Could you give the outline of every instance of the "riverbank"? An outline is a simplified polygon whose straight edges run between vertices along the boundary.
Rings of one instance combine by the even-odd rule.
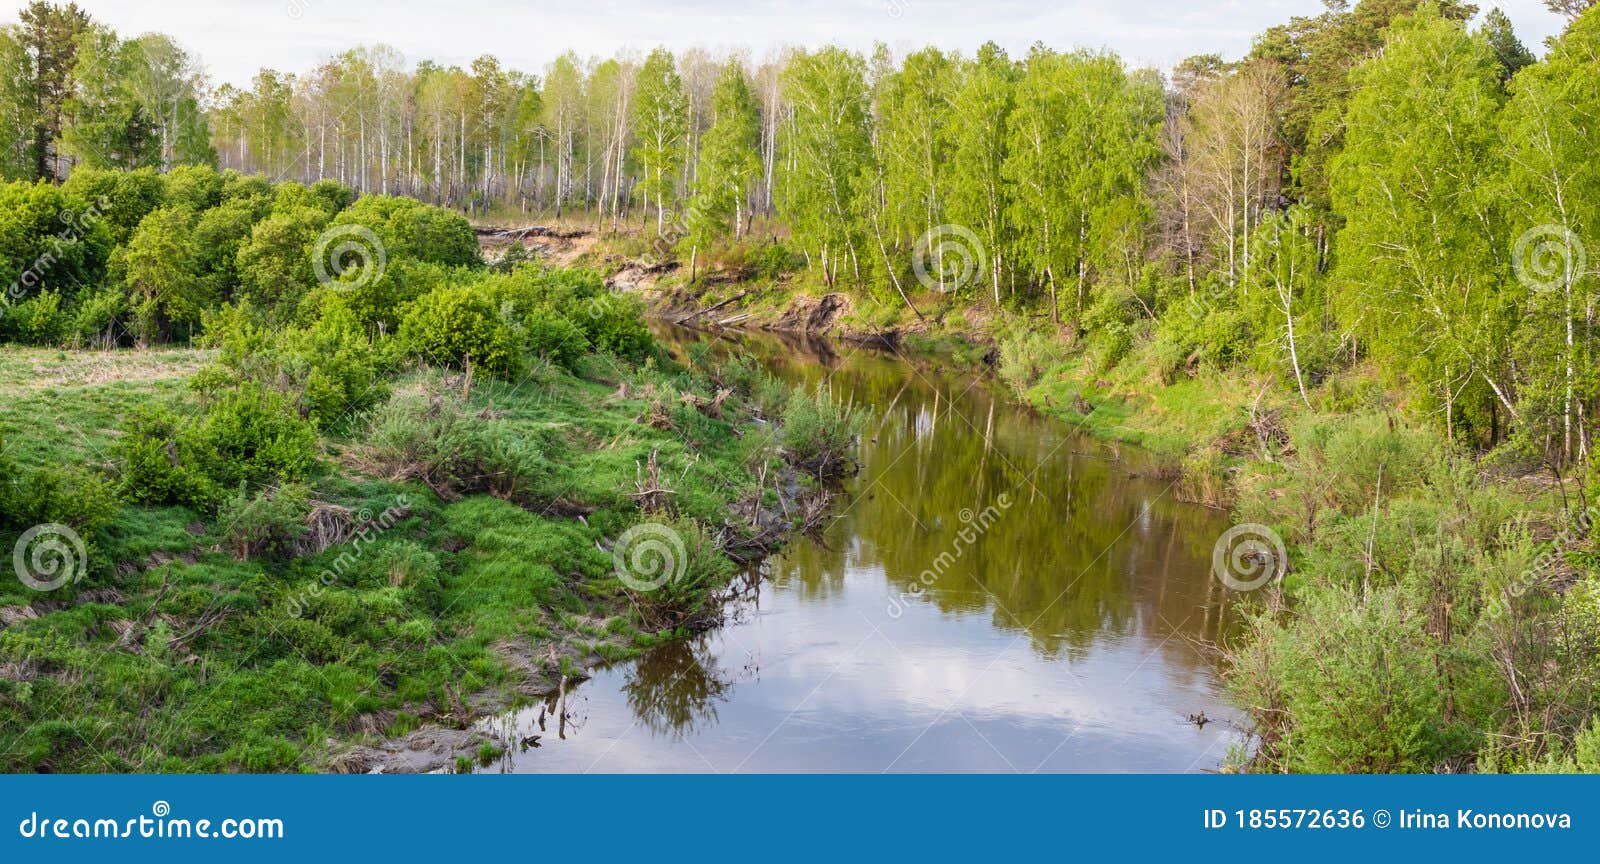
[[[1553,477],[1509,447],[1488,455],[1457,448],[1379,370],[1363,365],[1339,367],[1300,390],[1277,369],[1257,371],[1241,364],[1221,371],[1195,357],[1173,357],[1148,326],[1119,344],[1083,339],[1048,322],[971,309],[863,329],[849,302],[820,303],[791,287],[775,290],[718,284],[686,309],[681,289],[662,304],[680,317],[739,296],[716,311],[729,325],[859,336],[863,330],[896,350],[991,364],[1019,400],[1112,444],[1125,441],[1160,456],[1178,497],[1233,513],[1238,528],[1218,538],[1219,556],[1251,590],[1235,598],[1253,608],[1245,633],[1217,647],[1237,703],[1249,712],[1255,729],[1248,770],[1352,772],[1596,770],[1583,753],[1600,732],[1591,722],[1600,694],[1600,619],[1596,615],[1595,543],[1586,477]],[[790,312],[821,307],[843,310],[822,320]]]
[[[473,729],[478,718],[533,701],[585,678],[588,670],[713,625],[744,560],[775,548],[803,516],[822,506],[784,460],[774,423],[786,396],[757,376],[675,365],[663,355],[641,365],[592,353],[570,371],[537,361],[514,382],[418,368],[398,376],[377,416],[318,435],[314,468],[304,486],[264,491],[250,507],[212,511],[105,500],[105,517],[70,534],[80,540],[77,577],[57,586],[0,585],[0,752],[9,771],[341,771],[453,769],[496,754],[507,744]],[[187,415],[203,410],[196,378],[217,356],[199,349],[63,351],[0,348],[0,427],[8,478],[37,498],[48,483],[76,491],[122,475],[129,417],[156,407]],[[475,440],[518,449],[518,482],[455,483],[414,447],[401,461],[385,447],[397,425],[445,430],[453,449]],[[669,567],[664,584],[637,568]]]

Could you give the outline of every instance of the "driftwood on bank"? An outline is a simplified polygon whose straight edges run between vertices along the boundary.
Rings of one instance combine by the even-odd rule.
[[[751,289],[706,308],[700,309],[677,319],[676,323],[682,325],[713,312],[750,295],[755,289]]]

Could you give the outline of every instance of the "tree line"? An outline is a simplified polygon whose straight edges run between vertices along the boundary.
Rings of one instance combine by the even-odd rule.
[[[209,88],[194,58],[159,34],[124,40],[75,7],[33,2],[0,36],[0,121],[7,129],[0,166],[8,178],[63,180],[76,166],[168,169],[191,162],[305,182],[331,178],[359,193],[402,194],[469,211],[511,208],[682,237],[688,255],[744,236],[758,217],[787,229],[787,243],[826,287],[879,296],[919,317],[927,290],[1045,315],[1118,358],[1137,340],[1155,339],[1166,366],[1255,363],[1302,394],[1333,371],[1367,359],[1405,380],[1450,438],[1486,447],[1515,439],[1559,468],[1588,461],[1600,382],[1591,347],[1596,314],[1592,268],[1600,180],[1587,147],[1600,123],[1597,15],[1586,0],[1552,2],[1572,23],[1539,61],[1517,38],[1506,15],[1452,0],[1328,0],[1326,11],[1268,29],[1241,60],[1192,56],[1167,74],[1132,67],[1110,52],[1034,47],[1018,58],[989,43],[969,57],[929,47],[897,58],[883,45],[866,55],[836,47],[778,50],[761,62],[697,50],[585,60],[568,51],[535,75],[482,56],[465,68],[405,60],[386,46],[354,48],[303,74],[262,70],[249,89]]]

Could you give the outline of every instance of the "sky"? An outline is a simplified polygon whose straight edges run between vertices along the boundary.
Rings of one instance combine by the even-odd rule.
[[[477,55],[494,54],[508,67],[536,73],[567,48],[585,57],[647,51],[661,44],[675,52],[699,45],[715,54],[746,47],[757,60],[776,46],[838,44],[862,50],[881,40],[900,54],[929,44],[968,53],[990,39],[1018,56],[1037,40],[1056,48],[1110,48],[1134,64],[1165,69],[1192,53],[1218,53],[1233,59],[1247,50],[1255,34],[1292,16],[1320,13],[1323,0],[986,0],[815,0],[811,3],[782,0],[455,0],[77,0],[80,6],[127,38],[150,30],[168,33],[201,58],[215,84],[246,85],[262,66],[293,72],[307,71],[330,56],[356,45],[386,44],[397,48],[411,65],[422,59],[465,66]],[[1523,41],[1540,54],[1542,40],[1560,30],[1564,20],[1545,9],[1542,0],[1478,0],[1483,9],[1496,4],[1507,11]],[[15,21],[22,0],[2,0],[6,21]]]

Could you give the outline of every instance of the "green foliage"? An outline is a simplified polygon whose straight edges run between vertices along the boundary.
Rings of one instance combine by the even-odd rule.
[[[797,393],[789,399],[782,416],[779,440],[790,463],[822,478],[837,477],[850,471],[856,439],[865,427],[866,414],[856,407],[838,402],[820,389],[813,393]]]
[[[341,210],[332,222],[332,226],[358,226],[371,231],[378,237],[386,257],[410,259],[450,267],[475,266],[480,262],[476,238],[468,221],[461,215],[408,198],[391,196],[365,196]],[[323,186],[311,190],[327,204],[339,203],[338,190]]]
[[[59,341],[65,328],[65,320],[61,308],[61,296],[58,292],[48,289],[0,311],[0,337],[27,344],[52,345]]]
[[[274,331],[262,325],[248,304],[226,307],[206,318],[206,342],[220,348],[216,374],[202,374],[195,383],[202,389],[212,389],[245,380],[282,392],[291,401],[299,415],[312,421],[319,429],[338,430],[355,417],[388,399],[389,390],[382,377],[389,365],[387,344],[375,344],[352,312],[333,294],[325,303],[318,318],[308,327]]]
[[[429,364],[459,366],[469,363],[481,373],[505,379],[511,378],[521,367],[518,338],[515,329],[503,319],[489,297],[473,285],[441,286],[422,296],[409,306],[401,324],[399,337],[408,348]]]
[[[677,177],[685,156],[685,145],[689,124],[688,99],[671,53],[661,47],[651,52],[638,72],[638,82],[633,104],[634,134],[638,142],[635,153],[640,165],[638,189],[648,208],[653,200],[656,209],[658,234],[665,229],[665,212],[677,193]]]
[[[200,278],[189,239],[194,219],[193,212],[183,208],[159,208],[145,217],[131,236],[122,259],[127,290],[135,314],[137,335],[147,343],[161,338],[187,335],[198,325],[202,311],[215,301],[203,293],[208,284]]]
[[[105,220],[88,200],[61,188],[17,182],[0,186],[0,290],[5,290],[0,306],[49,290],[70,300],[85,286],[98,285],[103,278],[113,242]]]
[[[253,224],[249,239],[239,248],[236,265],[241,295],[279,319],[285,319],[315,282],[312,255],[314,245],[328,224],[329,216],[324,210],[314,207],[296,207],[285,213],[275,213]]]
[[[117,448],[121,466],[123,494],[133,501],[157,504],[180,504],[202,510],[219,503],[225,491],[244,485],[277,484],[305,479],[318,465],[319,447],[314,426],[297,415],[283,397],[249,380],[217,394],[201,418],[182,418],[170,411],[148,408],[131,415]]]
[[[62,193],[93,205],[96,218],[103,220],[109,229],[111,240],[118,244],[124,243],[147,215],[165,203],[166,188],[161,176],[149,168],[132,171],[89,168],[80,168],[73,171],[61,188]]]
[[[480,491],[510,501],[525,502],[550,471],[538,439],[511,430],[506,424],[472,415],[460,404],[445,397],[430,400],[414,397],[397,398],[376,413],[366,439],[376,464],[393,479],[420,479],[446,501]]]
[[[223,528],[223,544],[240,560],[260,558],[281,559],[291,557],[296,546],[307,534],[306,518],[310,511],[311,489],[299,484],[287,484],[252,492],[243,485],[224,501],[218,511],[217,521]]]
[[[574,321],[584,332],[594,347],[634,362],[642,361],[651,349],[653,342],[637,299],[630,296],[615,294],[604,294],[591,298],[576,316]]]

